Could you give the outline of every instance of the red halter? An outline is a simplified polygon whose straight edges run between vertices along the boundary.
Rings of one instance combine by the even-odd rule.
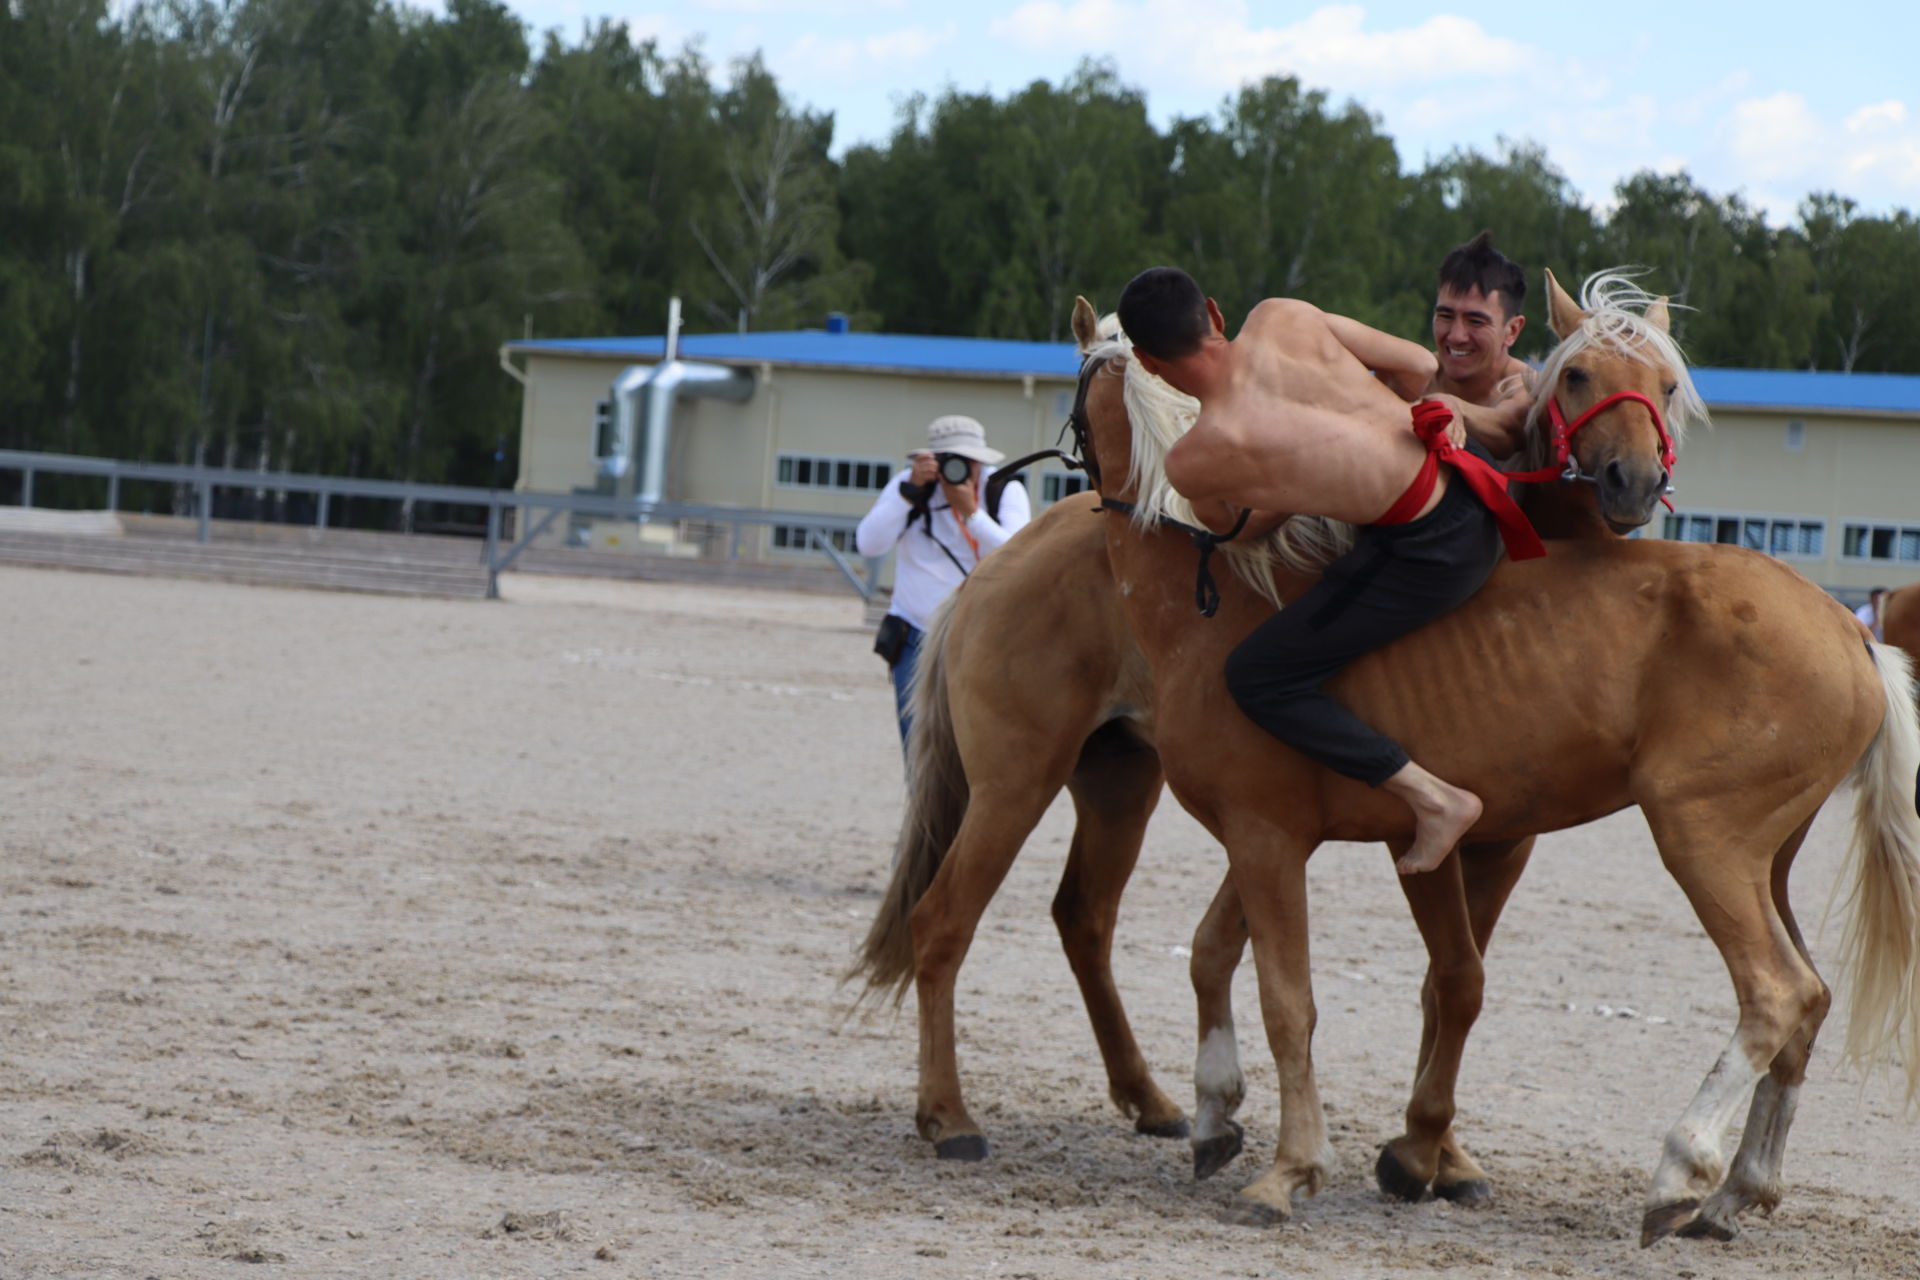
[[[1628,390],[1613,393],[1599,400],[1569,424],[1566,420],[1555,397],[1549,400],[1548,412],[1552,433],[1553,465],[1534,471],[1508,474],[1507,479],[1514,482],[1540,482],[1554,480],[1595,482],[1597,478],[1581,471],[1571,452],[1572,435],[1606,409],[1625,401],[1639,402],[1648,410],[1661,444],[1660,458],[1663,467],[1670,475],[1677,457],[1661,411],[1651,398],[1640,392]],[[1661,500],[1671,512],[1673,505],[1664,495]]]

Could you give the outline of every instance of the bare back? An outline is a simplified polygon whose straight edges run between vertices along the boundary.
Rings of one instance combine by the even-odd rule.
[[[1410,429],[1408,404],[1380,381],[1334,331],[1339,320],[1302,301],[1276,299],[1257,306],[1230,345],[1229,375],[1220,389],[1204,398],[1196,424],[1168,454],[1167,473],[1175,488],[1193,500],[1215,498],[1256,510],[1325,516],[1358,524],[1370,523],[1395,503],[1418,473],[1426,451]]]

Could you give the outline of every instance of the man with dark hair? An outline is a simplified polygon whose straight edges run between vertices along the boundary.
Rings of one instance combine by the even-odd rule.
[[[1415,839],[1397,865],[1403,875],[1437,868],[1482,812],[1478,797],[1433,775],[1323,691],[1323,684],[1345,665],[1466,601],[1483,583],[1499,557],[1503,534],[1516,557],[1543,553],[1537,537],[1513,504],[1488,456],[1512,453],[1520,442],[1528,401],[1522,394],[1485,409],[1462,398],[1420,399],[1445,373],[1439,358],[1419,346],[1297,300],[1272,298],[1255,307],[1232,342],[1217,304],[1183,270],[1156,267],[1135,278],[1122,294],[1118,314],[1142,368],[1201,401],[1198,419],[1167,454],[1166,477],[1209,527],[1222,532],[1245,507],[1257,513],[1248,531],[1269,528],[1290,513],[1321,515],[1357,525],[1354,549],[1328,565],[1319,583],[1255,630],[1228,659],[1227,685],[1243,711],[1274,736],[1334,771],[1385,789],[1410,804],[1416,820]]]
[[[1522,309],[1527,287],[1522,269],[1492,246],[1491,231],[1486,231],[1450,251],[1440,264],[1436,299],[1432,315],[1432,335],[1440,372],[1434,389],[1473,404],[1491,405],[1501,398],[1500,391],[1510,378],[1525,375],[1525,366],[1510,353],[1526,323]]]

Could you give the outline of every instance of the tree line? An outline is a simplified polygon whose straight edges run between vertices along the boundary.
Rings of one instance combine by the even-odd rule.
[[[1640,173],[1620,183],[1607,211],[1587,206],[1540,148],[1522,142],[1456,152],[1408,170],[1374,115],[1282,77],[1246,86],[1209,116],[1153,125],[1144,96],[1101,62],[1001,97],[950,90],[906,102],[888,139],[833,155],[833,118],[791,103],[758,57],[716,69],[695,45],[671,52],[609,23],[536,35],[496,0],[451,0],[443,16],[385,0],[0,0],[0,447],[455,483],[494,484],[516,433],[520,390],[498,367],[498,345],[511,337],[659,333],[671,295],[683,298],[689,331],[818,327],[829,310],[849,313],[858,328],[1062,341],[1076,292],[1109,308],[1132,273],[1158,261],[1188,266],[1235,317],[1264,296],[1291,294],[1411,337],[1424,337],[1437,258],[1485,226],[1508,255],[1573,282],[1599,266],[1641,264],[1647,285],[1684,303],[1675,331],[1701,365],[1920,372],[1920,229],[1908,211],[1869,216],[1839,193],[1809,194],[1791,227],[1773,228],[1737,195],[1710,194],[1685,174]],[[1537,296],[1527,349],[1543,345]]]

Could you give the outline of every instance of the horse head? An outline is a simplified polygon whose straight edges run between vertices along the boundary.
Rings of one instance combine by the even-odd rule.
[[[1531,416],[1526,469],[1592,485],[1594,512],[1615,533],[1627,533],[1646,524],[1669,489],[1675,448],[1688,425],[1707,416],[1678,347],[1670,335],[1667,299],[1646,294],[1619,272],[1598,272],[1586,280],[1577,302],[1546,272],[1549,324],[1560,340],[1542,371]]]
[[[1075,446],[1087,475],[1094,488],[1107,497],[1100,464],[1100,452],[1095,442],[1088,414],[1088,401],[1093,381],[1116,359],[1124,360],[1128,348],[1120,332],[1117,314],[1100,317],[1085,297],[1077,294],[1070,323],[1081,359],[1078,384],[1068,424],[1075,438]]]

